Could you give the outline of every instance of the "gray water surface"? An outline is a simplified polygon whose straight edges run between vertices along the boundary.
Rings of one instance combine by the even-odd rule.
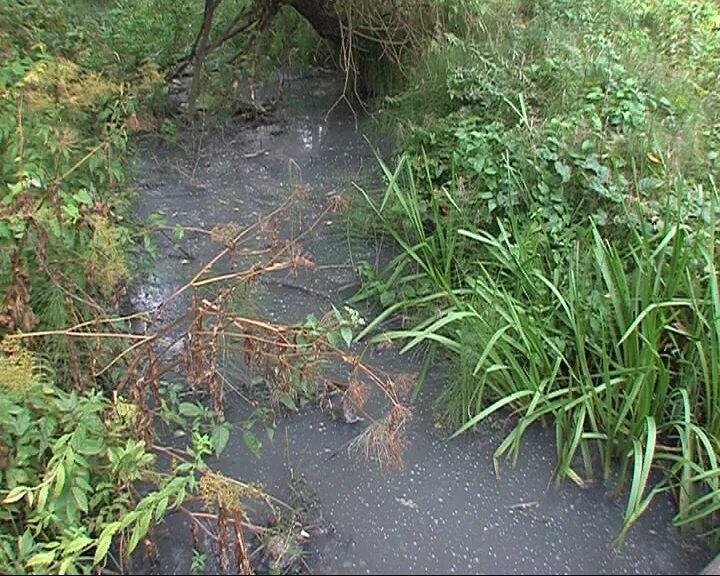
[[[496,478],[492,455],[502,437],[501,431],[485,429],[450,442],[434,427],[432,401],[451,374],[440,365],[431,371],[414,407],[404,471],[389,473],[347,454],[343,448],[361,428],[335,421],[311,407],[280,421],[273,444],[265,438],[259,462],[247,449],[238,430],[232,435],[228,447],[215,465],[227,475],[262,483],[272,494],[287,495],[290,478],[301,478],[315,499],[319,525],[309,527],[308,564],[313,573],[479,573],[698,574],[709,558],[709,552],[698,543],[682,542],[671,525],[672,501],[660,496],[631,532],[623,548],[612,547],[622,523],[624,500],[612,498],[611,487],[600,483],[582,489],[567,481],[557,486],[552,480],[555,461],[553,433],[538,428],[528,431],[517,467],[505,462]],[[268,125],[231,124],[204,136],[200,146],[185,137],[180,146],[156,142],[143,144],[137,174],[140,213],[163,211],[169,223],[210,230],[216,223],[235,222],[243,227],[274,208],[299,184],[307,190],[300,210],[287,217],[285,236],[312,220],[333,192],[356,196],[350,182],[372,180],[376,173],[373,154],[363,136],[366,125],[341,104],[326,118],[327,111],[338,97],[341,84],[332,76],[316,75],[288,81],[277,121]],[[318,267],[311,273],[277,275],[259,291],[258,309],[274,320],[289,323],[342,306],[341,288],[355,282],[352,264],[360,259],[388,259],[389,247],[381,247],[378,256],[376,243],[349,238],[344,214],[330,214],[301,244]],[[164,238],[157,238],[163,255],[158,264],[156,280],[147,286],[148,298],[159,302],[187,280],[219,249],[205,234],[188,232],[177,248]],[[158,530],[164,573],[187,573],[191,546],[183,521],[177,517]],[[368,361],[391,374],[418,371],[418,359],[390,350],[375,351]],[[239,423],[249,411],[240,398],[228,402],[227,417]]]

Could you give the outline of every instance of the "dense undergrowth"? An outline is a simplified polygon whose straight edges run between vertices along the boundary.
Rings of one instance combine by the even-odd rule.
[[[239,572],[252,572],[245,538],[256,537],[255,556],[271,538],[286,537],[282,526],[295,527],[260,488],[211,472],[204,460],[223,451],[232,427],[223,417],[219,341],[227,327],[234,328],[234,345],[243,348],[248,365],[263,365],[269,374],[272,357],[278,382],[267,377],[267,406],[242,427],[249,457],[258,456],[261,444],[251,425],[262,421],[272,439],[274,414],[281,407],[292,409],[323,392],[303,379],[313,366],[301,360],[312,355],[315,365],[334,353],[349,362],[356,387],[364,386],[364,364],[338,348],[351,338],[354,322],[341,313],[297,327],[284,327],[234,316],[235,291],[267,269],[284,269],[308,264],[288,256],[291,246],[282,246],[228,286],[203,277],[212,274],[212,262],[175,296],[192,291],[192,306],[184,317],[173,319],[153,333],[128,333],[128,321],[148,316],[118,317],[121,301],[139,263],[130,257],[141,242],[153,254],[151,230],[128,222],[132,188],[127,178],[132,132],[160,130],[172,134],[167,79],[188,54],[202,18],[202,3],[126,0],[100,5],[80,0],[24,1],[0,5],[0,299],[0,573],[83,573],[131,570],[134,549],[142,549],[149,562],[157,558],[152,529],[172,510],[192,518],[193,570],[201,568],[206,554],[198,538],[198,505],[203,512],[202,529],[211,535],[207,522],[214,518],[219,567],[228,572],[232,557]],[[280,16],[281,34],[272,28],[259,38],[249,34],[225,45],[207,63],[214,75],[202,86],[207,108],[219,95],[230,109],[247,96],[227,94],[237,75],[292,55],[284,45],[306,24],[291,13]],[[256,528],[248,515],[247,500],[263,501],[273,512],[276,524]],[[171,337],[187,343],[182,362],[157,344],[181,324],[184,331]],[[188,440],[185,450],[158,445],[156,433],[163,425]],[[220,29],[252,3],[227,1],[215,25]],[[229,254],[249,231],[230,228],[216,261]],[[288,567],[282,546],[268,562]],[[397,418],[389,433],[401,434],[402,420]],[[313,47],[321,59],[322,43],[315,38]],[[248,62],[239,64],[231,59],[233,51]],[[247,57],[247,47],[257,44],[262,47]],[[184,378],[176,368],[183,363],[187,368]]]
[[[145,443],[135,437],[134,420],[137,410],[121,399],[112,402],[102,391],[112,380],[99,374],[101,364],[119,350],[110,340],[89,337],[97,319],[109,311],[130,275],[129,249],[137,232],[126,223],[128,200],[125,165],[129,130],[133,130],[138,102],[151,93],[160,74],[150,62],[128,74],[114,66],[119,56],[109,46],[93,4],[54,2],[3,3],[0,14],[0,166],[3,192],[0,213],[0,292],[4,296],[0,324],[3,336],[0,358],[0,492],[4,501],[0,517],[0,565],[4,573],[85,572],[106,563],[113,535],[124,534],[126,551],[135,547],[145,535],[152,519],[161,517],[170,497],[180,499],[192,475],[158,478],[158,492],[144,498],[132,489],[134,482],[153,472],[154,457]],[[73,338],[71,327],[77,325],[79,338]]]
[[[693,528],[718,543],[720,409],[720,303],[717,242],[720,115],[717,87],[720,56],[720,12],[713,2],[669,0],[647,2],[519,1],[475,5],[474,25],[441,33],[411,68],[406,86],[385,97],[378,113],[397,138],[399,153],[395,168],[382,163],[387,185],[384,196],[362,191],[374,211],[369,226],[379,222],[404,250],[384,271],[361,265],[365,285],[353,301],[377,297],[385,309],[360,337],[404,340],[404,351],[423,345],[457,356],[459,369],[437,404],[457,436],[501,410],[514,414],[514,425],[495,453],[516,457],[527,427],[542,422],[555,429],[558,479],[567,477],[580,484],[617,473],[618,491],[630,485],[621,539],[657,493],[670,491],[678,505],[674,523],[684,531]],[[411,319],[413,326],[372,336],[378,326],[399,313]]]
[[[251,524],[244,501],[272,499],[256,487],[212,473],[204,459],[223,452],[232,427],[223,417],[222,347],[240,348],[248,365],[257,369],[266,404],[241,431],[250,455],[261,448],[251,424],[261,422],[272,439],[275,413],[331,392],[318,375],[319,363],[330,358],[350,366],[342,400],[361,410],[373,386],[387,396],[388,416],[372,423],[356,444],[390,466],[400,461],[408,412],[389,380],[377,377],[349,349],[352,339],[404,340],[406,351],[422,345],[457,356],[459,370],[437,405],[457,435],[502,409],[514,414],[514,425],[496,454],[516,456],[526,428],[544,421],[555,428],[558,474],[581,484],[619,472],[618,490],[629,484],[626,531],[660,491],[670,491],[678,504],[675,524],[717,537],[720,418],[720,295],[717,252],[720,34],[720,16],[714,3],[700,0],[501,2],[432,0],[419,11],[415,2],[338,1],[337,14],[345,24],[340,48],[320,39],[297,13],[278,2],[217,1],[205,59],[192,67],[204,6],[198,1],[121,0],[101,6],[81,0],[24,1],[0,6],[0,164],[3,191],[0,206],[0,335],[0,568],[14,573],[123,571],[139,543],[153,557],[152,527],[172,510],[191,518],[195,569],[204,563],[197,537],[197,507],[215,520],[220,566],[227,571],[232,554],[238,571],[251,571],[243,534],[275,535]],[[179,291],[193,301],[186,314],[143,334],[128,334],[124,319],[110,318],[135,270],[130,255],[140,239],[152,254],[150,231],[129,223],[127,169],[133,131],[175,132],[170,80],[192,72],[200,81],[196,102],[179,111],[190,121],[195,109],[226,113],[264,111],[255,97],[256,78],[276,66],[338,66],[347,75],[346,96],[353,106],[374,95],[374,114],[393,135],[399,151],[396,167],[380,162],[388,183],[384,195],[364,194],[378,223],[404,250],[384,271],[361,265],[364,286],[354,301],[376,297],[385,309],[364,329],[351,309],[293,327],[239,314],[245,288],[265,270],[313,267],[290,246],[273,243],[267,259],[231,274],[214,276],[213,265],[261,230],[269,230],[293,198],[254,228],[218,228],[224,249]],[[182,451],[156,445],[155,427],[162,423],[183,429],[190,445]],[[412,327],[376,335],[378,327],[398,313],[415,322]],[[185,342],[180,361],[167,354],[179,340]],[[341,208],[342,199],[332,198],[325,212]],[[176,339],[161,351],[156,344]]]

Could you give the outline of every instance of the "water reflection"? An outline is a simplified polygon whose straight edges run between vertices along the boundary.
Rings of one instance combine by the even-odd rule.
[[[303,150],[310,151],[321,147],[326,135],[327,129],[323,124],[319,124],[316,126],[311,126],[307,125],[303,126],[299,129],[300,136],[303,143]]]

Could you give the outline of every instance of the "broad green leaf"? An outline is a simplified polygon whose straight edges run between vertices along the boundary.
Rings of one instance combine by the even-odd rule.
[[[291,411],[297,411],[297,407],[292,397],[286,393],[281,393],[279,397],[279,401]]]
[[[181,415],[186,416],[191,418],[198,417],[202,415],[204,411],[202,407],[194,403],[184,402],[179,405],[179,411]]]
[[[36,502],[36,507],[38,511],[43,511],[46,504],[50,486],[48,484],[43,484],[39,491]]]
[[[78,573],[78,571],[74,564],[75,558],[71,557],[66,557],[61,563],[58,569],[58,574],[62,575],[70,573],[73,574]]]
[[[261,444],[253,433],[253,432],[249,430],[245,430],[243,434],[243,439],[245,444],[250,451],[254,454],[257,459],[260,459],[260,454]]]
[[[83,454],[90,456],[98,454],[103,451],[105,447],[100,439],[94,438],[85,438],[80,446],[78,446],[78,451]]]
[[[312,330],[313,330],[317,329],[318,325],[318,321],[316,317],[312,312],[311,314],[310,314],[306,317],[305,326],[306,327]]]
[[[139,542],[147,533],[151,520],[152,520],[153,510],[149,508],[142,516],[137,523],[129,540],[127,553],[131,554],[134,550]]]
[[[82,189],[76,193],[73,197],[79,202],[88,205],[92,204],[92,198],[86,189]]]
[[[28,528],[19,539],[19,549],[22,556],[24,558],[28,557],[31,552],[34,545],[34,539],[31,530]]]
[[[99,537],[93,563],[96,565],[103,561],[108,551],[112,541],[112,538],[117,531],[120,530],[121,525],[118,521],[111,523],[106,526]]]
[[[158,504],[155,511],[155,517],[156,521],[160,521],[167,507],[169,497],[165,496],[159,500]]]
[[[230,433],[229,427],[226,425],[219,425],[214,427],[212,434],[211,440],[214,448],[216,457],[218,457],[221,455],[225,448],[229,439]]]
[[[94,541],[93,539],[86,536],[79,536],[67,545],[65,549],[65,555],[74,554],[83,550],[90,546]]]
[[[565,183],[569,181],[571,176],[571,168],[567,165],[560,161],[556,161],[554,165],[556,171],[558,175],[560,175],[562,182]]]
[[[80,218],[80,214],[77,206],[70,204],[63,204],[62,207],[62,211],[66,213],[66,214],[70,219],[73,223]]]
[[[58,466],[55,481],[55,485],[53,493],[53,498],[58,498],[62,492],[65,484],[65,480],[66,476],[64,464],[62,463]]]
[[[342,326],[340,329],[340,333],[348,348],[350,348],[353,336],[352,332],[352,328],[348,326]]]
[[[54,560],[56,554],[56,550],[52,550],[50,551],[38,553],[31,557],[27,562],[27,566],[30,567],[46,566],[51,564]]]
[[[337,333],[333,331],[327,333],[327,339],[330,344],[334,347],[338,347],[340,343],[340,341]]]
[[[86,513],[88,512],[88,503],[87,496],[83,490],[76,486],[73,486],[71,490],[74,499],[79,509]]]

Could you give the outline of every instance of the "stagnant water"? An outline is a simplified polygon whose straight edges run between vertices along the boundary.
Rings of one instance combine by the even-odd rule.
[[[227,475],[263,484],[270,493],[287,496],[291,479],[300,479],[314,501],[315,526],[308,526],[307,565],[315,573],[638,573],[697,574],[708,561],[709,552],[698,543],[682,542],[671,527],[672,501],[658,496],[619,550],[611,545],[622,523],[624,501],[612,498],[612,487],[598,483],[582,489],[566,481],[558,487],[552,481],[554,454],[552,434],[537,428],[528,431],[517,467],[503,464],[499,479],[494,472],[492,455],[502,435],[487,429],[450,442],[433,427],[432,398],[450,375],[440,365],[432,370],[414,405],[404,472],[382,473],[377,466],[347,455],[342,449],[361,427],[335,421],[311,407],[280,421],[273,444],[265,438],[259,462],[247,449],[238,430],[232,435],[227,449],[213,465]],[[328,193],[354,194],[350,182],[375,175],[373,154],[363,136],[364,120],[357,125],[348,107],[340,104],[326,117],[342,85],[332,76],[314,75],[287,81],[277,121],[261,125],[238,122],[204,136],[200,143],[185,137],[179,146],[160,142],[143,143],[137,170],[140,213],[163,212],[170,224],[207,229],[219,223],[249,224],[278,205],[300,181],[307,187],[302,214],[294,212],[286,225],[296,227],[300,217],[308,223],[326,202]],[[294,276],[276,276],[259,294],[258,307],[272,319],[291,324],[312,312],[319,316],[344,300],[340,289],[354,282],[352,264],[360,259],[386,258],[390,248],[348,237],[345,216],[332,213],[301,243],[317,265],[315,272]],[[188,232],[178,246],[158,236],[161,253],[154,279],[143,288],[149,304],[160,301],[188,279],[219,249],[206,235]],[[162,573],[187,573],[191,557],[190,530],[178,514],[158,529]],[[371,355],[370,362],[390,373],[418,370],[417,359],[387,348]],[[227,417],[236,423],[247,417],[248,409],[239,399],[228,404]]]

